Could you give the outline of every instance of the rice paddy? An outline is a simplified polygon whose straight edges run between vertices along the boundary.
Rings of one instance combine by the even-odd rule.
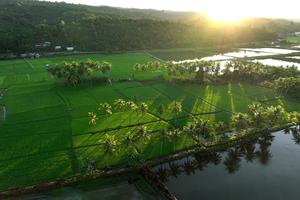
[[[183,125],[187,124],[192,116],[211,120],[228,122],[233,113],[247,111],[248,105],[254,101],[260,101],[267,105],[282,105],[291,111],[300,110],[300,103],[291,99],[284,99],[271,90],[266,88],[244,84],[234,84],[207,86],[193,85],[178,85],[162,81],[159,77],[163,76],[163,72],[140,72],[135,75],[132,66],[136,63],[143,63],[155,59],[149,55],[142,53],[129,53],[125,54],[103,55],[87,55],[45,58],[33,60],[0,61],[0,109],[0,147],[0,191],[13,187],[28,185],[74,175],[81,172],[84,159],[88,157],[96,161],[97,167],[104,167],[107,162],[111,165],[119,165],[124,164],[129,160],[124,151],[106,160],[101,145],[105,134],[110,134],[118,138],[125,137],[126,133],[135,131],[140,123],[145,124],[152,131],[158,130],[173,126],[174,122],[174,115],[168,111],[161,114],[156,109],[161,105],[167,106],[174,100],[182,102],[183,110],[178,117],[178,124]],[[113,84],[87,82],[77,87],[68,86],[57,82],[47,73],[45,65],[65,61],[89,59],[105,60],[114,64],[110,74]],[[149,110],[144,116],[140,116],[136,113],[128,112],[115,112],[110,116],[101,115],[97,124],[91,127],[88,122],[88,112],[96,110],[100,103],[106,102],[112,104],[114,100],[119,98],[130,100],[134,98],[149,105]],[[160,152],[161,139],[154,137],[147,143],[137,144],[148,158],[172,152],[173,146],[171,142],[164,144],[165,148]],[[191,144],[191,140],[182,138],[175,148],[179,149]],[[5,106],[5,118],[3,112]]]

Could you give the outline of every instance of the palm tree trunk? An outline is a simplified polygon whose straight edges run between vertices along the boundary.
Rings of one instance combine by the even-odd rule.
[[[161,142],[160,153],[160,155],[162,155],[163,147],[163,142]]]

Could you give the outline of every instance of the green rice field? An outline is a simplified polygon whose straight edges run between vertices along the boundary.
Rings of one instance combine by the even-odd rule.
[[[289,43],[293,43],[296,44],[300,43],[300,36],[291,36],[287,38],[287,42]]]
[[[136,63],[143,63],[154,59],[150,55],[142,53],[130,53],[126,54],[102,55],[90,55],[44,58],[33,60],[13,60],[0,62],[0,90],[4,95],[0,99],[0,105],[5,106],[6,112],[2,110],[0,120],[0,191],[13,187],[23,186],[70,176],[81,172],[84,159],[88,157],[96,161],[97,167],[104,167],[106,162],[112,165],[124,164],[128,159],[126,152],[120,152],[112,157],[107,161],[104,157],[101,144],[105,134],[110,134],[119,139],[125,137],[126,133],[135,131],[139,123],[145,123],[151,131],[158,130],[173,126],[175,117],[169,111],[159,115],[157,108],[161,105],[168,105],[174,100],[182,102],[183,111],[178,118],[178,124],[183,125],[188,123],[192,115],[209,120],[228,122],[233,113],[247,111],[248,105],[254,101],[262,101],[266,105],[282,105],[289,111],[300,111],[300,103],[295,100],[278,98],[275,92],[266,88],[242,84],[232,84],[216,86],[184,85],[177,85],[162,81],[159,77],[163,76],[163,72],[139,72],[133,76],[132,66]],[[112,62],[113,66],[110,75],[113,81],[112,85],[101,83],[86,83],[76,87],[66,86],[55,81],[46,70],[45,65],[74,60],[84,60],[88,58]],[[106,102],[110,103],[119,98],[130,100],[134,98],[149,105],[149,110],[147,114],[141,117],[137,113],[125,112],[115,112],[109,117],[104,115],[98,116],[99,120],[95,127],[88,124],[88,112],[97,110],[99,103]],[[148,159],[160,155],[161,140],[158,135],[148,142],[137,144]],[[190,139],[182,138],[175,146],[179,149],[191,144]],[[173,142],[167,142],[164,146],[162,154],[173,152]]]

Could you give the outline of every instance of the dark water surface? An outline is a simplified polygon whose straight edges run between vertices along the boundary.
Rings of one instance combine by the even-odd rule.
[[[34,195],[19,198],[18,200],[149,200],[156,198],[146,193],[142,193],[133,185],[125,182],[123,183],[114,184],[110,186],[99,186],[99,188],[84,189],[72,187],[68,188],[63,188],[63,190],[54,192],[48,194]]]
[[[300,146],[296,143],[300,143],[300,136],[297,132],[286,134],[283,132],[278,132],[268,136],[263,137],[258,140],[229,149],[225,152],[205,156],[201,155],[192,156],[172,163],[165,164],[156,168],[157,173],[166,183],[170,191],[174,193],[180,200],[262,200],[300,200]]]

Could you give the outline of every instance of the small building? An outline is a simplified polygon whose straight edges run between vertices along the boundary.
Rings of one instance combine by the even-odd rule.
[[[74,47],[66,47],[66,50],[69,51],[74,51]]]
[[[28,56],[26,53],[22,53],[21,55],[20,53],[20,57],[25,58]]]
[[[51,46],[51,42],[47,41],[43,43],[43,47],[50,47]]]
[[[35,53],[35,57],[34,55],[35,58],[40,58],[40,54],[39,53]]]
[[[55,51],[59,51],[62,50],[62,46],[55,46],[54,49]]]
[[[36,44],[35,47],[38,48],[42,48],[43,46],[43,44]]]

